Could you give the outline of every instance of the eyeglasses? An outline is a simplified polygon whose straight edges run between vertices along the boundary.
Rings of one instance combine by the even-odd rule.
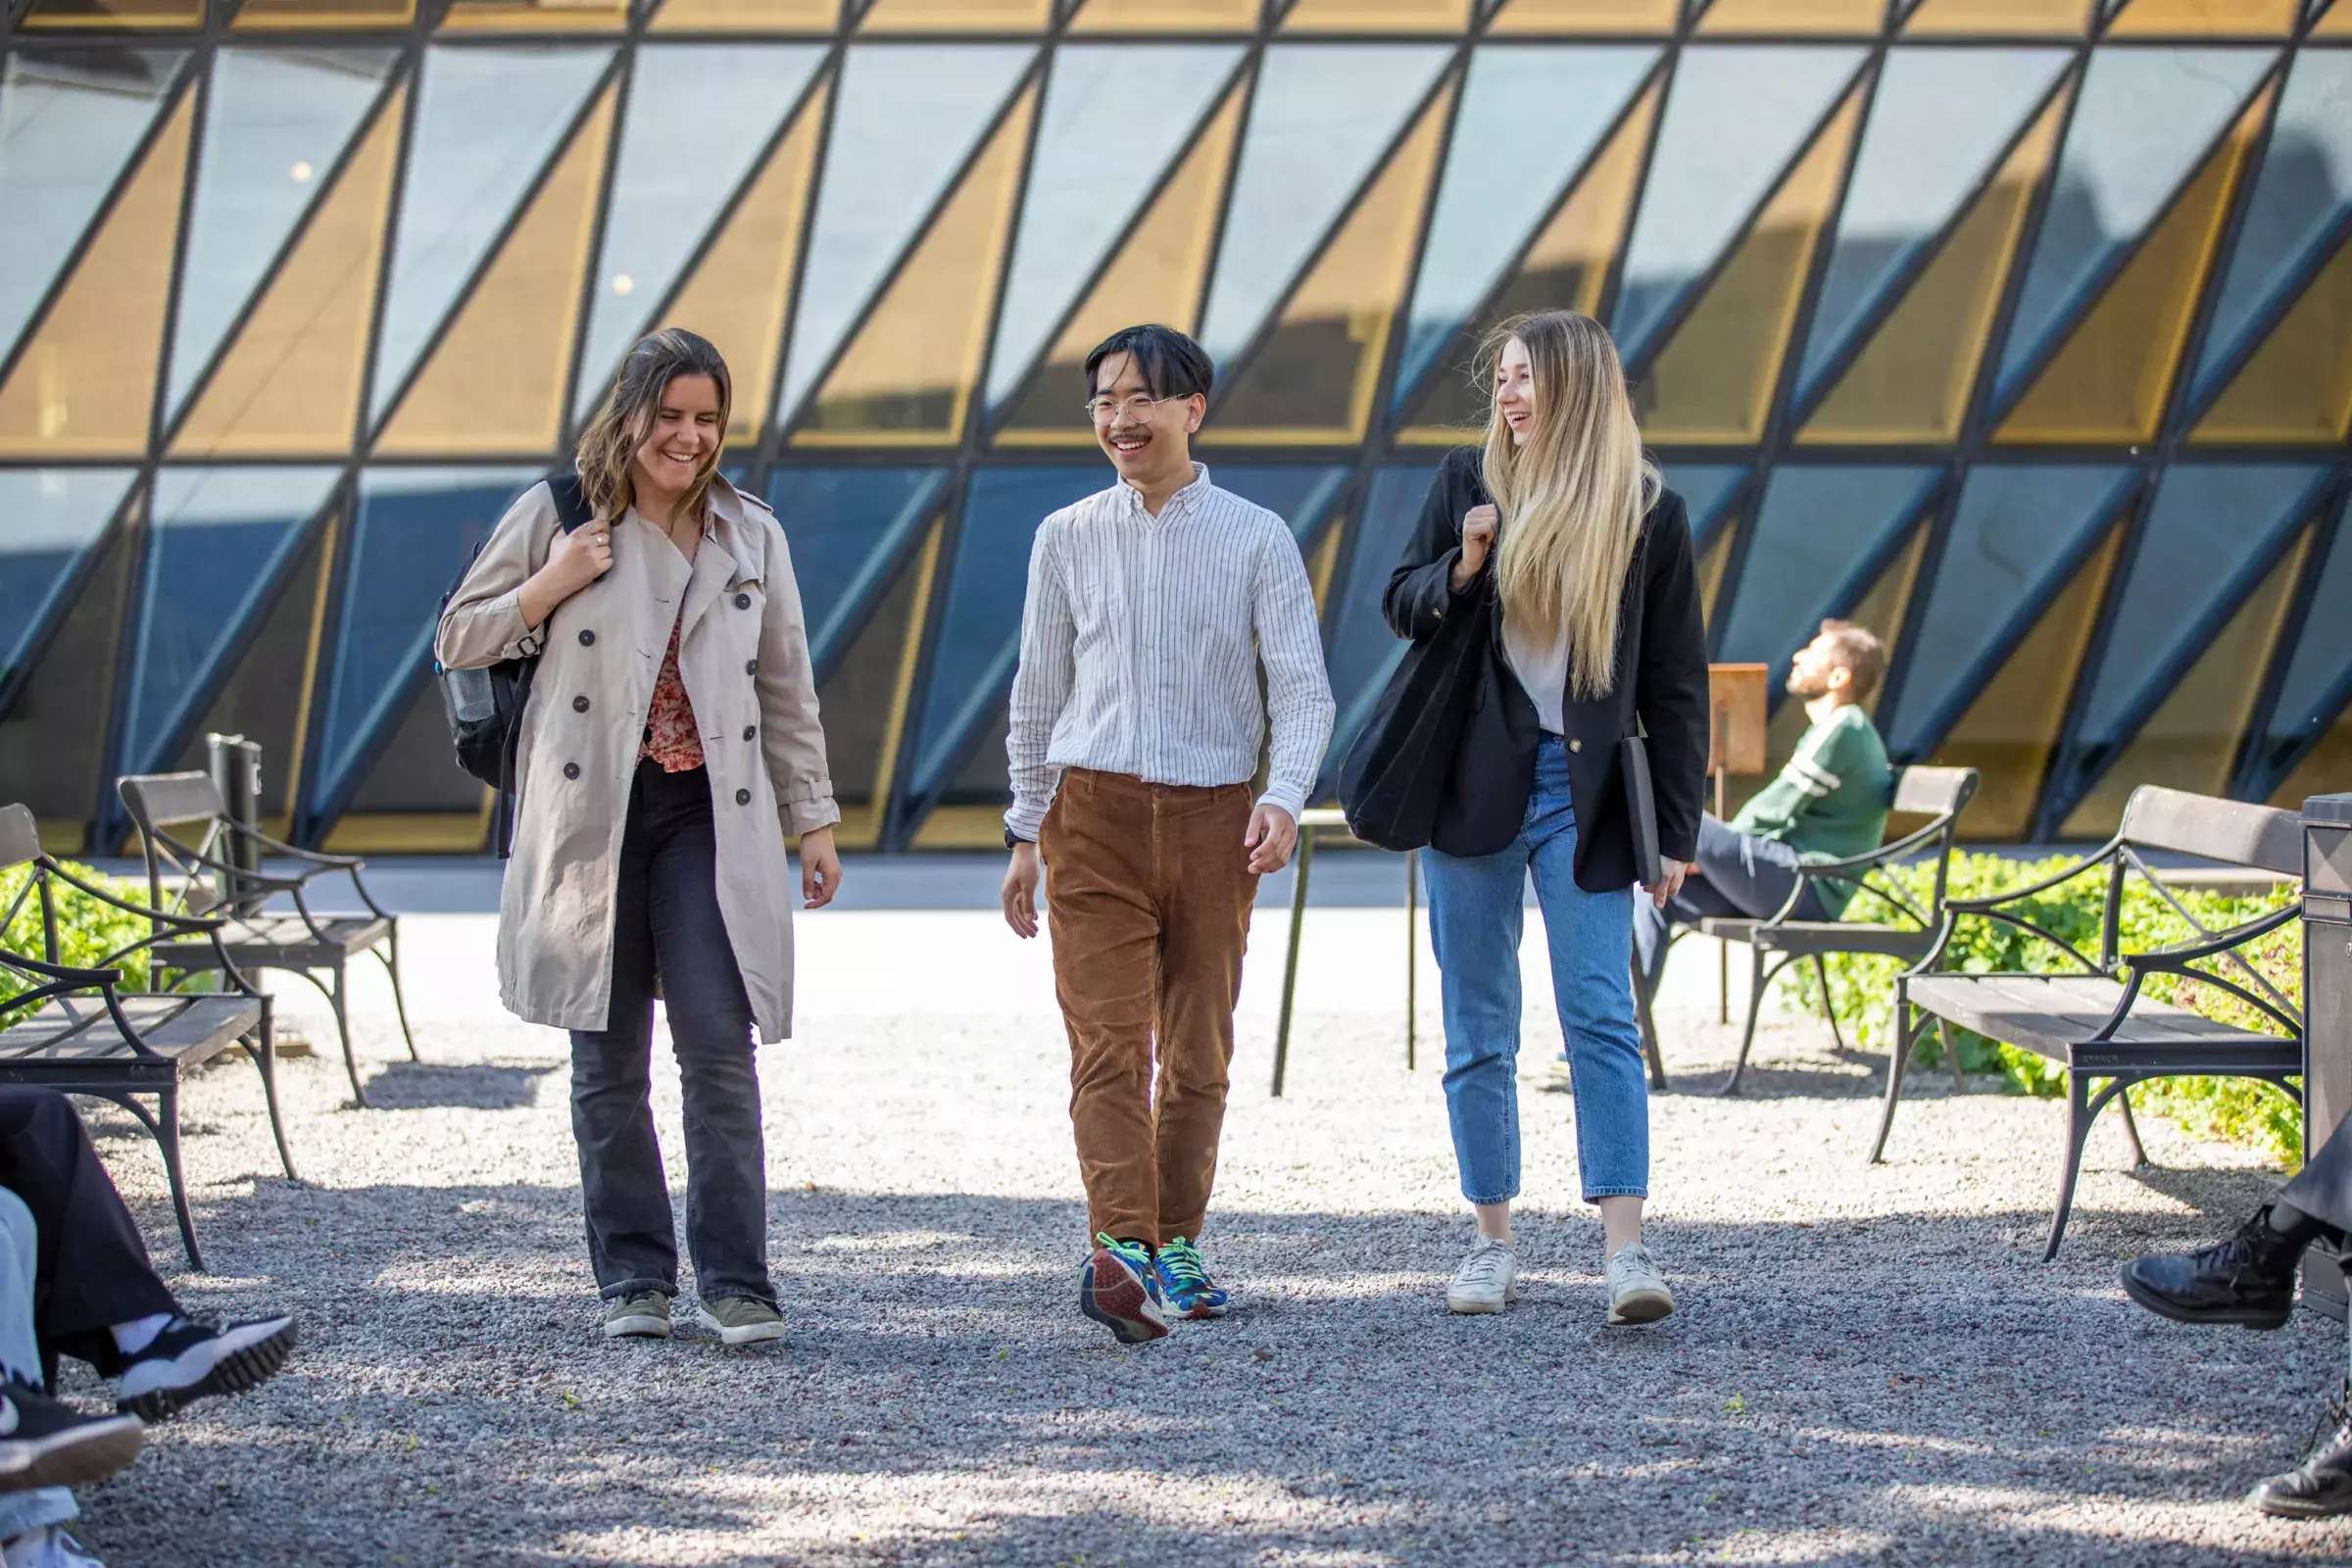
[[[1117,413],[1123,412],[1132,420],[1146,420],[1159,405],[1172,401],[1180,401],[1189,394],[1174,394],[1156,398],[1145,393],[1135,393],[1122,398],[1099,396],[1089,400],[1084,406],[1086,412],[1097,424],[1109,423]]]

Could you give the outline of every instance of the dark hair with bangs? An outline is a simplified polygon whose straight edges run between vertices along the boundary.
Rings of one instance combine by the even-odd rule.
[[[1102,362],[1120,355],[1130,356],[1149,392],[1155,398],[1210,394],[1214,379],[1214,365],[1206,353],[1193,338],[1165,324],[1151,323],[1123,328],[1107,337],[1088,355],[1084,367],[1087,398],[1096,396],[1098,371]]]

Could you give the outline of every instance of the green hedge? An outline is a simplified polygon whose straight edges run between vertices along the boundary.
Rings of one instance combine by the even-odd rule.
[[[2195,1134],[2251,1145],[2295,1169],[2302,1160],[2301,1112],[2292,1100],[2272,1086],[2244,1079],[2181,1078],[2142,1085],[2132,1090],[2133,1108],[2168,1115]],[[1891,958],[1847,955],[1829,959],[1830,985],[1841,1024],[1851,1039],[1883,1051],[1891,1045],[1893,982],[1903,965]],[[2051,945],[2001,921],[1962,917],[1941,963],[1955,971],[2079,972],[2079,966]],[[2104,866],[2007,907],[2046,928],[2097,959],[2108,868]],[[2064,1074],[2041,1057],[1965,1031],[1953,1031],[1964,1070],[1999,1073],[2014,1092],[2045,1097],[2064,1094]],[[1948,890],[1956,898],[1986,898],[2044,879],[2074,862],[2073,857],[2024,862],[1988,854],[1954,855]],[[2132,954],[2185,942],[2197,934],[2135,873],[2128,879],[2121,919],[2121,950]],[[2278,1024],[2229,993],[2177,976],[2152,976],[2142,994],[2244,1027],[2276,1033]],[[2225,930],[2295,903],[2299,890],[2287,884],[2259,897],[2234,898],[2177,888],[2174,895],[2210,930]],[[2293,921],[2239,951],[2270,982],[2301,1007],[2301,925]],[[1917,863],[1874,874],[1891,878],[1916,906],[1927,908],[1933,888],[1933,864]],[[1787,1004],[1819,1009],[1820,990],[1810,966],[1795,966]],[[1878,899],[1862,895],[1847,911],[1849,919],[1885,919],[1888,908]],[[1915,1066],[1941,1065],[1941,1048],[1932,1033],[1922,1043]],[[2245,983],[2241,972],[2207,964]]]
[[[52,881],[59,922],[60,959],[64,964],[90,967],[148,935],[147,921],[116,909],[61,882]],[[38,893],[24,896],[31,872],[27,866],[0,872],[0,915],[16,906],[21,895],[24,904],[0,934],[0,946],[35,958],[44,957]],[[65,862],[73,874],[119,897],[139,901],[145,892],[81,864]],[[150,970],[144,950],[121,960],[123,991],[145,989]],[[0,1004],[29,988],[36,982],[16,970],[0,965]]]

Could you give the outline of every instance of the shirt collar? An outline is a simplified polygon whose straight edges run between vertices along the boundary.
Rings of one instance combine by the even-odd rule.
[[[1198,504],[1211,487],[1209,471],[1206,466],[1195,460],[1192,464],[1195,477],[1171,496],[1158,520],[1165,520]],[[1133,485],[1122,479],[1118,486],[1124,497],[1124,504],[1134,512],[1147,517],[1151,516],[1142,500],[1140,491]]]

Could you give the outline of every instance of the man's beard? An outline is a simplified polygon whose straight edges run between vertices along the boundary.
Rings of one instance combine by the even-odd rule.
[[[1787,681],[1787,689],[1789,695],[1808,700],[1826,695],[1830,688],[1825,674],[1817,673],[1809,675],[1797,668],[1792,668]]]

